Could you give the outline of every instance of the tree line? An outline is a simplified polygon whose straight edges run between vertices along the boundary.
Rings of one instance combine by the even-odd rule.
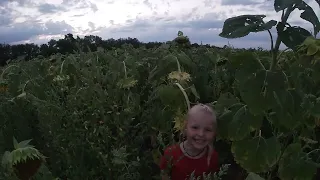
[[[48,43],[39,45],[32,43],[20,44],[14,45],[4,44],[0,44],[0,66],[6,65],[9,60],[14,60],[16,59],[28,61],[40,55],[48,57],[56,53],[66,54],[73,53],[80,50],[81,52],[97,51],[98,48],[102,48],[108,50],[115,48],[119,48],[125,44],[131,44],[134,48],[138,48],[144,46],[146,49],[159,47],[164,42],[151,42],[145,43],[140,41],[136,38],[126,38],[114,39],[112,38],[105,40],[98,36],[91,35],[85,36],[82,39],[78,36],[75,38],[73,34],[70,33],[63,36],[65,37],[59,40],[51,39]],[[194,43],[190,43],[190,47],[195,47],[204,46],[210,48],[214,48],[223,49],[228,46],[221,48],[207,44],[205,45]],[[249,48],[248,51],[256,51],[256,49]],[[261,47],[257,49],[261,51]]]
[[[40,55],[47,57],[56,53],[66,54],[81,50],[83,52],[96,51],[100,47],[107,50],[111,50],[113,48],[119,48],[125,44],[131,44],[134,48],[138,48],[142,46],[148,48],[152,48],[159,47],[163,42],[151,42],[145,43],[141,42],[136,38],[127,38],[113,39],[113,38],[105,40],[98,36],[89,35],[82,38],[81,39],[78,35],[75,39],[74,35],[69,33],[64,36],[64,38],[57,40],[52,39],[46,44],[39,45],[32,43],[20,44],[14,45],[4,44],[0,44],[0,65],[3,66],[10,60],[17,59],[17,58],[28,61]],[[199,46],[196,42],[191,46]],[[209,44],[205,46],[210,46]]]

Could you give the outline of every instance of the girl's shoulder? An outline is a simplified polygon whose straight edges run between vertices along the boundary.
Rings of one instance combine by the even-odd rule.
[[[172,165],[176,163],[181,156],[182,154],[182,150],[181,152],[179,144],[173,144],[175,145],[170,145],[165,148],[162,157],[161,155],[160,163],[160,167],[161,169],[165,169],[168,165],[168,164]]]
[[[211,154],[210,153],[211,161],[218,161],[218,157],[219,155],[215,148],[213,148]]]
[[[181,150],[179,144],[172,144],[174,145],[170,145],[165,148],[163,154],[167,155],[168,154],[173,154],[171,155],[180,154]]]
[[[211,153],[211,155],[217,157],[218,155],[218,153],[214,147]]]

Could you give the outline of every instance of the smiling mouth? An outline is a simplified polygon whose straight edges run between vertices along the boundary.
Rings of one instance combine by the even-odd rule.
[[[201,144],[205,143],[205,140],[195,139],[194,140],[195,142]]]

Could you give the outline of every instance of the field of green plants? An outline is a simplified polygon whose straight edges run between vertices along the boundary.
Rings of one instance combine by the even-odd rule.
[[[245,15],[227,19],[219,36],[227,38],[240,38],[253,32],[268,33],[274,26],[278,33],[277,37],[271,37],[272,51],[255,50],[257,51],[239,50],[230,48],[216,49],[203,46],[191,47],[188,37],[179,31],[177,38],[156,48],[148,49],[143,47],[137,48],[127,45],[111,50],[105,50],[101,48],[94,52],[80,52],[68,55],[56,54],[46,58],[39,56],[29,61],[12,62],[0,69],[0,154],[3,154],[0,172],[0,179],[7,180],[16,179],[29,180],[32,175],[34,180],[48,180],[61,179],[76,180],[80,179],[101,180],[117,179],[122,180],[143,180],[160,179],[160,171],[157,165],[161,154],[166,146],[179,141],[184,115],[190,106],[198,102],[211,104],[218,112],[218,135],[215,146],[220,155],[220,165],[230,165],[226,173],[210,179],[287,180],[309,180],[316,179],[316,173],[320,166],[319,154],[320,126],[320,42],[315,37],[320,29],[320,23],[312,8],[302,1],[297,0],[279,1],[275,0],[275,10],[282,13],[280,21],[263,21],[264,15]],[[301,17],[315,26],[313,34],[301,27],[292,26],[286,22],[290,14],[295,9],[303,10]],[[289,47],[288,51],[279,51],[280,42]]]

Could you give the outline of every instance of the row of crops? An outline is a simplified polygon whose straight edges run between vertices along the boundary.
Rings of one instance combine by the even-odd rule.
[[[310,15],[310,10],[300,1],[288,1],[281,3],[275,0],[275,9],[284,12],[280,22],[273,20],[266,23],[262,20],[264,16],[248,15],[227,19],[220,35],[227,38],[242,37],[251,32],[268,31],[277,24],[278,36],[271,52],[238,50],[229,48],[220,50],[201,46],[196,48],[188,46],[188,39],[181,31],[172,44],[164,44],[160,47],[152,49],[141,48],[137,49],[125,44],[122,48],[108,51],[101,49],[95,52],[65,55],[57,54],[47,58],[39,57],[27,62],[13,62],[0,69],[0,154],[4,153],[0,174],[0,179],[14,179],[14,173],[20,179],[25,180],[35,172],[34,179],[136,179],[159,179],[160,172],[158,166],[159,158],[165,146],[178,141],[184,115],[190,106],[198,102],[212,104],[218,113],[218,136],[216,140],[216,148],[220,155],[220,165],[232,164],[223,179],[254,179],[313,180],[319,167],[320,111],[320,70],[318,41],[298,27],[285,27],[288,16],[296,8],[303,8]],[[281,42],[295,50],[278,53],[278,49]],[[38,161],[45,156],[45,162]],[[318,25],[314,25],[316,34]]]

